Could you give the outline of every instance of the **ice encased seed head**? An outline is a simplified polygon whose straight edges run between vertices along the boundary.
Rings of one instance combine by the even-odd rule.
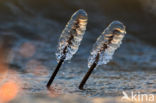
[[[74,13],[69,21],[66,26],[64,30],[63,30],[59,40],[59,43],[57,49],[56,56],[58,62],[60,59],[69,60],[71,59],[73,55],[77,52],[79,46],[85,32],[87,24],[88,18],[87,13],[83,10],[81,9],[79,10]]]
[[[94,62],[98,65],[106,64],[111,60],[113,55],[115,51],[120,45],[122,42],[122,40],[126,33],[126,27],[123,25],[124,24],[118,21],[113,21],[104,31],[98,38],[96,42],[93,46],[93,48],[90,54],[88,61],[88,67],[90,68],[91,66]],[[97,59],[97,55],[99,55],[98,62]]]

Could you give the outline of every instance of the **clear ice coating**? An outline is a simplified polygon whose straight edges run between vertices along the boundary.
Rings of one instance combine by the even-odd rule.
[[[67,24],[60,37],[58,46],[56,54],[57,61],[61,60],[59,59],[69,60],[71,59],[73,55],[77,52],[79,46],[85,32],[87,24],[88,18],[87,14],[84,10],[80,9],[81,10],[76,11],[72,16],[70,20]]]
[[[126,28],[121,22],[117,21],[113,21],[104,31],[98,38],[96,42],[93,46],[93,48],[90,54],[88,61],[88,67],[90,68],[93,63],[96,63],[98,67],[98,65],[106,64],[111,60],[113,55],[115,51],[120,45],[122,42],[122,40],[126,33]]]

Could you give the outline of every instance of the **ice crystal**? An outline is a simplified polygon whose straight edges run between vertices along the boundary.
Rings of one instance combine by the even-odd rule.
[[[63,31],[60,37],[58,46],[56,54],[56,57],[59,62],[60,59],[69,60],[72,58],[72,57],[77,51],[81,41],[85,32],[88,18],[87,14],[84,10],[80,9],[81,10],[76,11],[72,16],[70,20]]]
[[[98,67],[98,65],[106,64],[111,60],[113,55],[115,51],[120,45],[122,42],[122,40],[126,33],[125,27],[121,22],[117,21],[113,21],[104,31],[98,38],[95,44],[94,45],[88,60],[88,67],[90,68],[93,63],[96,63]]]

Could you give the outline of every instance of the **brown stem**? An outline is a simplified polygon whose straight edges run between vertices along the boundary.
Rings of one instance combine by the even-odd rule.
[[[81,82],[79,86],[79,89],[83,90],[83,87],[88,79],[92,72],[96,66],[97,64],[96,65],[95,61],[88,71]]]
[[[58,64],[50,79],[48,83],[47,84],[47,88],[49,89],[51,84],[52,84],[53,81],[61,66],[64,61],[64,59],[61,59]]]

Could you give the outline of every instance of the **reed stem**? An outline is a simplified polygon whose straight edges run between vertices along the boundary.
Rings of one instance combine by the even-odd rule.
[[[92,72],[96,66],[98,64],[94,63],[93,64],[88,71],[81,82],[79,86],[79,89],[83,90],[83,87],[88,79]]]
[[[55,78],[55,77],[59,70],[61,66],[64,61],[64,59],[61,59],[58,64],[55,70],[50,78],[50,79],[47,84],[47,87],[49,90],[50,86]]]

